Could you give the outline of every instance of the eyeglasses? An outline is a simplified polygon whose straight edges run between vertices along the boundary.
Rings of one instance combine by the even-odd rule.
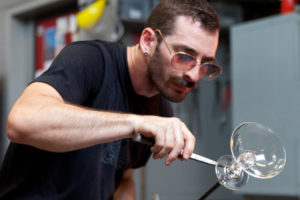
[[[171,50],[164,39],[162,34],[160,30],[156,28],[155,32],[158,32],[167,48],[168,49],[171,56],[172,56],[171,61],[172,66],[176,69],[183,71],[187,71],[193,68],[197,64],[201,63],[201,60],[197,58],[196,57],[184,52],[172,52]],[[214,61],[210,62],[205,62],[201,64],[200,69],[201,74],[203,74],[202,79],[207,80],[211,80],[215,78],[222,73],[222,70],[218,63],[216,59]]]

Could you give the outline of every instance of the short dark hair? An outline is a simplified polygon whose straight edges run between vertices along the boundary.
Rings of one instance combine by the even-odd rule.
[[[219,18],[214,8],[205,0],[162,0],[154,9],[150,15],[145,25],[145,26],[154,29],[152,30],[159,29],[165,36],[172,34],[174,28],[174,24],[176,17],[180,16],[184,16],[191,17],[195,20],[200,22],[206,30],[211,31],[216,31],[220,29],[220,25]]]

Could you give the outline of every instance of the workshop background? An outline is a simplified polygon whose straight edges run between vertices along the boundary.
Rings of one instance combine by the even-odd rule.
[[[299,117],[300,111],[300,14],[296,0],[208,0],[216,9],[221,19],[222,28],[220,38],[220,43],[216,57],[223,68],[223,75],[210,82],[201,81],[198,89],[191,92],[183,103],[173,104],[175,115],[184,121],[197,138],[195,153],[217,160],[221,155],[230,154],[230,137],[233,129],[243,121],[255,121],[269,126],[276,132],[286,148],[287,156],[286,166],[282,173],[273,179],[261,180],[250,177],[250,182],[239,191],[231,191],[222,187],[218,188],[208,199],[226,200],[269,200],[295,200],[300,198],[300,141],[298,132],[300,128]],[[13,104],[30,81],[47,69],[55,56],[65,45],[73,41],[95,39],[114,41],[128,45],[137,44],[140,32],[143,28],[146,19],[159,0],[13,0],[0,0],[0,139],[0,165],[9,142],[6,136],[5,124],[8,113]],[[190,160],[186,162],[177,161],[169,167],[165,166],[163,160],[150,160],[146,167],[139,170],[135,173],[137,200],[190,200],[197,199],[217,182],[214,167]],[[88,19],[78,14],[92,5],[98,9],[95,15]]]

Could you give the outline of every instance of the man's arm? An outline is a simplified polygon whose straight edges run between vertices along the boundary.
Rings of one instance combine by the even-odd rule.
[[[114,200],[134,200],[135,198],[135,189],[133,177],[134,170],[132,169],[128,169],[123,175],[121,182],[117,190],[114,195]]]
[[[155,144],[151,149],[154,154],[154,158],[164,158],[167,154],[166,164],[168,165],[177,158],[183,148],[184,150],[184,159],[188,159],[194,149],[195,139],[191,132],[187,128],[179,119],[153,116],[146,116],[94,110],[66,103],[55,89],[48,84],[36,82],[29,85],[14,105],[8,117],[7,126],[7,132],[8,136],[13,142],[25,144],[33,146],[42,149],[55,152],[64,152],[83,148],[102,143],[109,142],[125,138],[131,138],[134,133],[139,133],[147,137],[155,138]]]
[[[97,111],[64,102],[61,96],[54,88],[47,84],[37,82],[28,86],[13,107],[8,117],[7,128],[8,137],[13,141],[17,143],[21,143],[31,145],[41,149],[57,152],[64,152],[83,148],[97,144],[130,137],[134,129],[130,120],[130,115]]]

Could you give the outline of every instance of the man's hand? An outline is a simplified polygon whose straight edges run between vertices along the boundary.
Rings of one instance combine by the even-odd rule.
[[[150,149],[154,153],[153,158],[155,159],[162,158],[167,156],[165,164],[169,165],[178,157],[183,149],[182,159],[186,160],[190,157],[193,152],[195,144],[195,139],[194,135],[190,132],[184,123],[179,119],[174,117],[170,118],[153,116],[141,116],[134,122],[138,122],[135,125],[135,133],[139,133],[147,137],[153,138],[155,141],[155,145]]]

